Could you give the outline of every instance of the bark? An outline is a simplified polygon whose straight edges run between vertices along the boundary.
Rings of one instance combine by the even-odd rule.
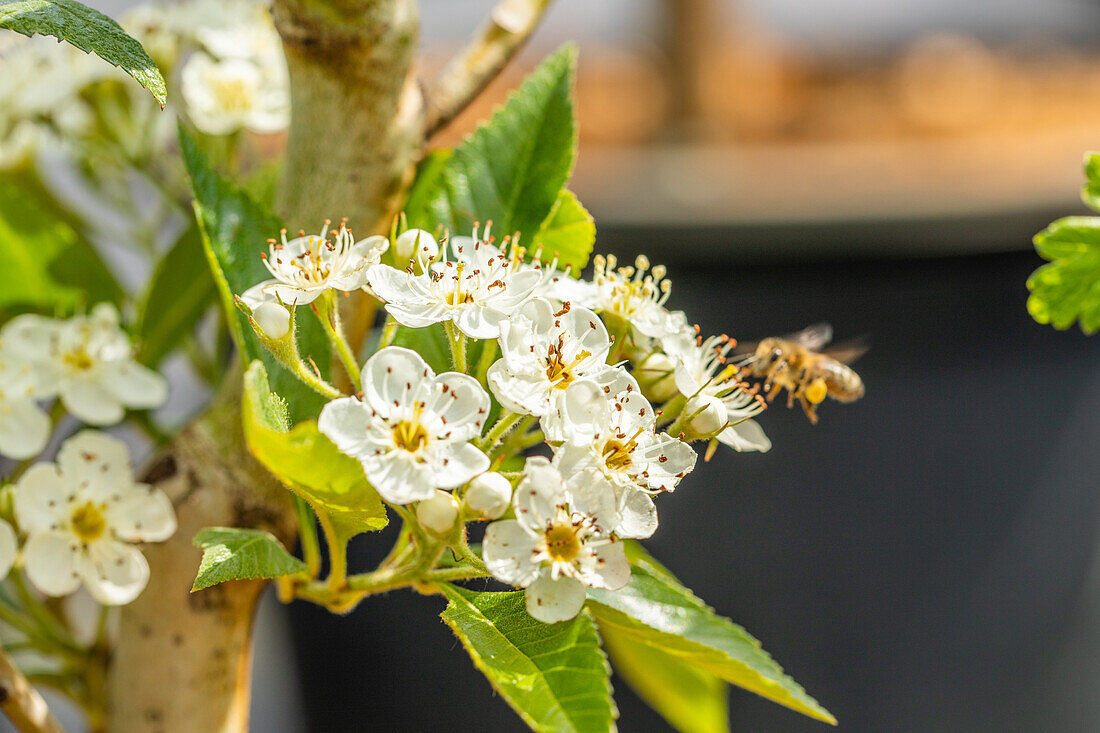
[[[252,621],[264,581],[239,581],[189,593],[202,553],[190,543],[197,531],[210,525],[266,528],[288,544],[294,538],[294,516],[285,490],[245,452],[237,414],[233,408],[221,408],[185,430],[175,440],[170,451],[159,458],[145,479],[170,495],[176,507],[180,530],[167,542],[143,547],[152,569],[149,586],[135,602],[122,608],[119,639],[112,655],[108,679],[108,731],[226,733],[248,730]]]

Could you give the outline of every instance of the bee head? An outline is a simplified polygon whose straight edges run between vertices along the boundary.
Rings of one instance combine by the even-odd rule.
[[[777,361],[782,357],[783,351],[778,339],[774,338],[765,338],[758,345],[754,354],[753,369],[758,373],[762,373],[766,371]]]

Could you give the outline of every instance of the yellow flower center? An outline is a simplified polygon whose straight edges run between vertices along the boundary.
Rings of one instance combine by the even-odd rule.
[[[83,543],[89,543],[101,537],[106,529],[106,521],[100,508],[89,501],[74,512],[71,519],[73,531]]]
[[[621,470],[627,468],[631,463],[631,459],[630,455],[632,444],[625,445],[615,440],[610,440],[604,445],[603,456],[606,465],[610,468],[617,470]]]
[[[84,348],[83,347],[67,352],[63,356],[63,360],[66,365],[80,371],[89,369],[94,365],[94,361]]]
[[[545,537],[547,553],[554,562],[573,562],[578,556],[581,549],[581,542],[577,534],[576,528],[570,524],[555,524],[547,532]]]
[[[217,98],[225,112],[247,112],[253,105],[249,86],[244,80],[235,78],[223,78],[216,81]]]
[[[393,436],[396,447],[411,453],[414,453],[424,446],[428,439],[427,433],[423,426],[418,422],[408,421],[402,421],[393,428]]]

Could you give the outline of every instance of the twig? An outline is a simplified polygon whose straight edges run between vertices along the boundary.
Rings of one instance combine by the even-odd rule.
[[[0,650],[0,710],[21,733],[64,733],[62,728],[49,711],[48,705],[23,674],[14,667],[7,655]]]
[[[553,0],[500,0],[491,12],[487,20],[467,45],[445,67],[430,85],[425,93],[426,109],[425,137],[429,138],[445,126],[466,108],[469,104],[499,73],[530,37],[551,4]]]

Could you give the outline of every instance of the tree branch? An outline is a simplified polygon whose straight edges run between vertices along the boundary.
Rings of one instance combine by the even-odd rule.
[[[23,674],[16,669],[7,655],[0,651],[0,710],[21,733],[65,733],[49,711],[48,705]]]
[[[425,138],[429,138],[445,126],[466,108],[481,91],[496,77],[532,34],[551,4],[553,0],[501,0],[492,10],[488,19],[465,48],[452,58],[428,88],[425,94],[426,112]]]

